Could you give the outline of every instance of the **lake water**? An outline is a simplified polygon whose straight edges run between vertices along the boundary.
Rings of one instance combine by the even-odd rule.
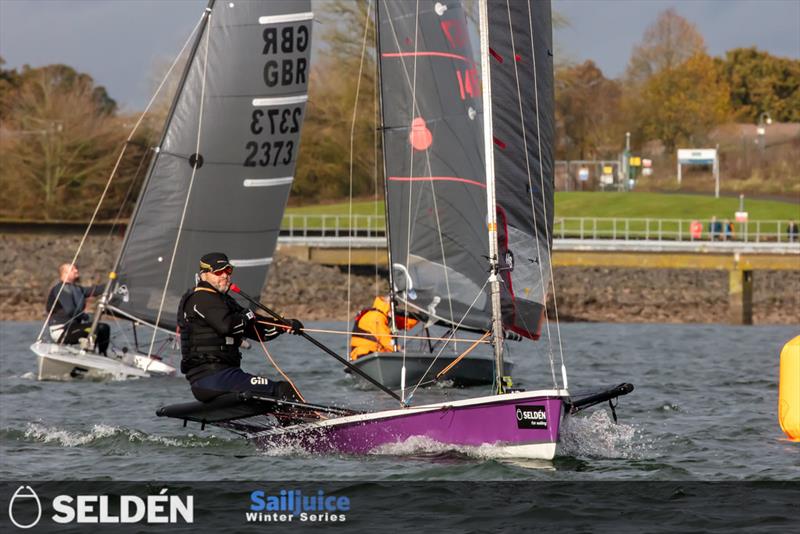
[[[620,324],[562,324],[561,333],[572,392],[625,382],[632,382],[637,390],[618,401],[619,424],[614,424],[607,409],[600,405],[567,421],[555,461],[496,460],[485,457],[480,450],[452,449],[430,442],[403,443],[366,456],[316,456],[293,450],[261,450],[219,429],[206,430],[155,417],[154,412],[160,405],[191,400],[187,382],[181,377],[119,382],[36,382],[36,360],[28,348],[40,327],[38,323],[0,322],[0,477],[4,480],[74,480],[97,479],[136,481],[269,480],[359,482],[484,481],[572,482],[635,481],[800,481],[800,443],[790,443],[781,431],[776,418],[779,356],[783,344],[800,333],[798,326],[752,326]],[[392,405],[381,393],[356,384],[342,372],[337,362],[301,338],[285,335],[270,344],[270,352],[311,402],[378,408]],[[547,340],[533,345],[511,344],[516,381],[529,389],[551,386]],[[438,387],[416,392],[414,404],[486,394],[486,388],[461,389]],[[259,347],[245,352],[243,368],[275,377]],[[343,337],[320,333],[318,339],[343,353]],[[315,323],[308,327],[343,330],[344,324]]]

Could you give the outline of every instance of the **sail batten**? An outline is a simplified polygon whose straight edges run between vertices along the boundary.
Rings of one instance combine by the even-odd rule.
[[[252,104],[255,107],[266,107],[290,105],[295,104],[299,104],[307,102],[308,98],[306,94],[301,95],[282,97],[271,97],[257,98],[253,99]]]

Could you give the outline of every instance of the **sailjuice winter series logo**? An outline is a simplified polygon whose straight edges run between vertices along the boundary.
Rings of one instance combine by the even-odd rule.
[[[267,494],[262,490],[251,491],[249,511],[245,513],[246,522],[259,523],[273,522],[284,523],[296,521],[307,523],[330,523],[346,521],[346,514],[350,509],[350,499],[346,496],[328,495],[321,489],[314,494],[304,495],[300,489],[290,490],[281,489],[277,494]]]

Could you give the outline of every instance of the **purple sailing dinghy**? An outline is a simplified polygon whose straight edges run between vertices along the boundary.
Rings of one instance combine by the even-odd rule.
[[[555,295],[551,263],[554,183],[553,177],[554,115],[551,15],[549,1],[466,0],[430,1],[377,1],[376,20],[390,263],[390,290],[392,305],[431,324],[445,325],[453,332],[491,332],[494,395],[418,406],[408,405],[414,389],[425,383],[438,355],[433,349],[431,366],[406,375],[406,363],[400,358],[400,395],[303,332],[304,337],[399,402],[397,409],[372,412],[255,396],[248,393],[229,393],[207,403],[196,402],[162,407],[156,414],[215,426],[236,432],[264,447],[296,447],[319,453],[363,454],[420,437],[452,448],[477,447],[487,456],[551,459],[555,455],[563,417],[590,406],[612,400],[633,390],[629,383],[578,398],[569,394],[563,356],[557,364],[553,352],[562,346],[555,316],[557,339],[551,338],[546,302]],[[550,388],[528,392],[511,389],[503,358],[507,338],[529,343],[545,335],[550,347]],[[308,24],[308,17],[283,14],[258,19],[279,25]],[[278,318],[277,314],[241,292],[250,302]]]

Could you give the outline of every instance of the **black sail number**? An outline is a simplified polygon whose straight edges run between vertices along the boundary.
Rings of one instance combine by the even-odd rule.
[[[247,156],[243,164],[246,167],[254,167],[258,166],[265,167],[270,166],[287,165],[292,162],[293,154],[293,141],[267,141],[259,144],[257,141],[249,141],[246,145]]]
[[[251,114],[249,128],[252,135],[259,136],[270,136],[270,141],[249,140],[245,146],[246,155],[243,165],[247,167],[288,165],[292,162],[294,145],[292,140],[284,139],[274,139],[275,136],[287,136],[299,133],[302,117],[302,106],[286,107],[255,108]]]
[[[300,106],[293,108],[269,108],[266,110],[258,108],[253,110],[251,117],[250,130],[252,134],[257,135],[264,133],[268,133],[269,135],[295,133],[299,133],[302,110]],[[268,123],[268,130],[266,127]]]

